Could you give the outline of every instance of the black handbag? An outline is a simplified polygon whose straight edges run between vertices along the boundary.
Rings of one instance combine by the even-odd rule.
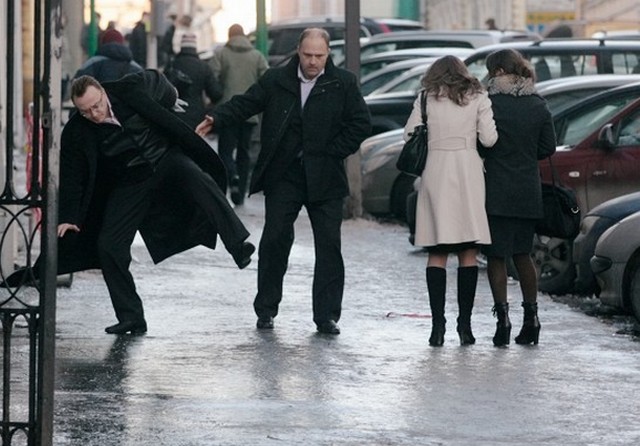
[[[410,138],[404,145],[397,160],[396,165],[397,169],[407,174],[415,176],[421,176],[425,167],[428,149],[427,145],[428,141],[428,135],[426,109],[426,94],[424,90],[420,94],[421,111],[422,123],[416,126],[411,134]]]
[[[551,166],[552,184],[546,183],[542,183],[542,196],[544,212],[544,217],[537,222],[536,227],[536,234],[566,239],[573,239],[578,235],[581,221],[581,212],[575,194],[572,190],[562,186],[556,182],[556,173],[550,158],[548,159]]]

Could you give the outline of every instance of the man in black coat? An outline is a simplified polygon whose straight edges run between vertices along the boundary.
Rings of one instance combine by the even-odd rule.
[[[71,98],[78,111],[63,128],[61,141],[58,266],[59,274],[88,269],[101,268],[108,288],[118,323],[105,329],[108,334],[141,334],[147,330],[142,303],[129,270],[131,259],[130,247],[138,230],[141,234],[152,258],[155,263],[200,244],[214,249],[218,234],[240,269],[249,265],[255,247],[246,240],[249,234],[232,209],[225,196],[226,174],[222,163],[210,146],[171,111],[177,100],[176,90],[161,73],[152,69],[124,77],[119,81],[101,84],[90,75],[75,79],[71,87]],[[40,269],[37,261],[32,272],[37,279]],[[10,276],[7,280],[9,285],[20,279]]]
[[[197,50],[197,36],[193,33],[187,32],[182,35],[181,42],[181,50],[163,72],[178,90],[180,98],[189,104],[185,108],[185,112],[180,114],[181,118],[194,129],[201,121],[206,109],[205,96],[210,104],[216,104],[222,97],[222,90],[208,63],[200,59]]]
[[[344,267],[341,252],[341,229],[343,200],[348,193],[348,183],[343,160],[357,150],[370,131],[370,116],[354,75],[347,71],[335,67],[329,55],[329,35],[324,29],[310,28],[301,33],[297,55],[284,67],[270,69],[246,92],[217,107],[195,130],[203,136],[215,127],[237,125],[253,115],[263,112],[261,135],[262,146],[251,180],[250,194],[264,190],[266,217],[259,248],[258,279],[258,292],[254,302],[258,329],[272,329],[282,296],[283,280],[294,238],[294,223],[302,207],[306,207],[314,234],[316,257],[313,285],[313,318],[320,333],[336,334],[340,332],[337,323],[340,318],[344,284]]]

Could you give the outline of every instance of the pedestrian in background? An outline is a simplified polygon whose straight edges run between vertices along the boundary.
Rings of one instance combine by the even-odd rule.
[[[170,22],[161,38],[159,39],[158,50],[158,67],[166,67],[173,59],[175,55],[173,49],[173,38],[175,33],[177,21],[177,15],[173,13],[167,16]]]
[[[157,70],[146,70],[103,85],[91,76],[83,76],[73,81],[71,88],[71,98],[78,111],[64,127],[61,138],[60,189],[58,236],[58,274],[101,268],[118,322],[104,329],[109,334],[141,334],[148,331],[142,303],[129,268],[131,261],[131,248],[135,235],[139,230],[154,264],[198,245],[215,249],[218,235],[240,269],[247,267],[256,248],[246,240],[250,235],[229,204],[224,193],[226,178],[223,164],[207,143],[170,111],[177,101],[176,89]],[[20,270],[7,278],[6,284],[23,283],[26,270]],[[41,256],[33,267],[36,280],[42,269]]]
[[[415,245],[426,247],[428,251],[426,279],[432,316],[432,329],[429,341],[430,346],[443,346],[445,330],[446,265],[450,252],[458,256],[457,283],[459,314],[457,321],[457,331],[462,345],[476,343],[471,328],[471,317],[477,284],[478,270],[476,258],[480,245],[488,245],[491,241],[484,204],[485,190],[482,160],[477,149],[477,139],[485,146],[492,146],[496,141],[497,135],[489,98],[479,81],[469,73],[463,62],[453,56],[445,56],[434,62],[427,71],[422,81],[426,97],[426,111],[428,127],[428,155],[417,198]],[[421,101],[418,95],[406,125],[404,135],[405,141],[422,119]]]
[[[234,24],[228,28],[228,42],[223,46],[216,48],[210,63],[214,74],[221,84],[223,92],[221,103],[228,101],[235,95],[245,93],[268,68],[267,60],[251,43],[244,33],[242,26],[238,24]],[[253,116],[240,124],[220,129],[218,136],[218,152],[226,167],[229,181],[231,198],[234,204],[239,205],[243,204],[247,191],[250,166],[250,152],[251,140],[254,129],[258,123],[258,116]]]
[[[200,59],[197,50],[197,36],[192,33],[184,33],[181,39],[181,49],[165,72],[170,81],[178,88],[180,98],[188,103],[184,112],[180,116],[194,129],[202,120],[206,109],[205,98],[212,104],[218,102],[222,96],[222,91],[208,63]]]
[[[95,55],[87,60],[78,70],[75,75],[74,79],[84,75],[90,75],[100,82],[113,81],[131,73],[142,71],[142,67],[134,61],[131,51],[125,44],[124,38],[120,32],[114,29],[108,29],[101,34],[100,45]]]
[[[348,183],[343,160],[358,150],[360,143],[370,134],[370,116],[354,75],[333,65],[329,52],[329,35],[325,29],[309,28],[301,33],[296,54],[286,66],[270,69],[246,92],[217,107],[195,130],[203,136],[213,129],[239,125],[250,117],[262,112],[261,149],[251,180],[250,193],[265,191],[265,222],[259,248],[258,275],[258,290],[254,303],[258,329],[273,329],[283,291],[283,282],[294,237],[294,224],[302,207],[306,208],[314,235],[316,257],[312,292],[313,304],[313,319],[319,332],[334,335],[341,333],[337,323],[340,319],[344,285],[344,266],[341,250],[341,231],[343,200],[348,193]]]
[[[507,261],[512,258],[518,275],[524,310],[524,322],[520,333],[515,339],[518,344],[538,343],[540,325],[537,314],[537,274],[531,256],[536,221],[543,216],[542,200],[538,160],[551,156],[555,151],[556,138],[552,117],[543,98],[536,94],[534,72],[529,62],[517,51],[509,49],[495,52],[489,55],[486,60],[489,77],[487,86],[499,135],[497,144],[483,153],[485,157],[486,201],[492,244],[483,248],[483,252],[487,257],[487,270],[494,301],[494,311],[497,316],[497,328],[492,342],[497,346],[509,345],[511,326],[508,313],[509,308],[507,292]]]
[[[129,47],[132,53],[133,58],[141,67],[146,68],[147,64],[147,39],[150,17],[149,12],[143,12],[141,19],[135,25],[129,36]]]
[[[188,33],[192,33],[192,26],[193,18],[189,15],[182,15],[177,19],[171,42],[172,48],[172,54],[175,56],[180,52],[182,39],[183,34]]]

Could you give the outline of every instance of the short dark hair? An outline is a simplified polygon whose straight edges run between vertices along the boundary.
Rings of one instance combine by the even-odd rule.
[[[72,100],[79,97],[83,96],[87,91],[88,87],[92,86],[102,91],[103,89],[101,85],[98,80],[91,76],[87,75],[83,75],[73,80],[71,85],[70,96]]]

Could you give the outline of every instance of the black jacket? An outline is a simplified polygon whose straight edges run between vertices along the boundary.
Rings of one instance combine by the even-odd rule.
[[[319,77],[305,104],[302,116],[303,125],[302,132],[303,161],[306,175],[308,199],[314,201],[341,198],[348,194],[348,184],[343,160],[358,150],[360,143],[370,134],[370,118],[368,110],[360,92],[356,78],[351,72],[335,67],[329,56],[324,74]],[[266,183],[265,176],[277,151],[285,149],[280,146],[284,134],[291,120],[292,112],[299,102],[300,89],[297,71],[300,61],[296,54],[286,66],[270,69],[244,94],[235,96],[227,102],[218,106],[212,114],[214,118],[214,127],[223,127],[242,122],[251,116],[263,112],[261,131],[261,150],[251,178],[250,194],[263,190],[267,193],[270,185]]]
[[[82,75],[89,75],[95,78],[101,83],[116,80],[128,74],[142,71],[144,69],[134,61],[130,49],[124,45],[115,42],[101,45],[98,49],[95,55],[87,60],[83,65],[76,73],[74,78],[78,78]]]
[[[97,252],[97,239],[108,192],[97,168],[98,138],[97,125],[76,113],[64,127],[61,140],[59,216],[59,222],[77,224],[82,232],[67,235],[59,241],[59,272],[63,273],[99,267]],[[147,70],[127,76],[116,82],[104,83],[103,86],[109,97],[124,103],[142,117],[154,123],[157,128],[165,129],[170,140],[198,164],[200,168],[214,179],[224,192],[226,188],[226,174],[223,164],[213,149],[170,110],[176,99],[176,91],[162,74],[154,70]],[[217,232],[200,213],[199,209],[189,209],[176,202],[170,201],[173,195],[159,190],[153,198],[153,205],[139,230],[154,262],[158,263],[170,256],[200,244],[215,248]]]
[[[488,89],[498,133],[498,141],[493,147],[480,151],[485,159],[486,208],[488,215],[535,219],[542,217],[542,202],[538,161],[550,156],[555,152],[556,140],[552,117],[544,99],[536,94],[532,80],[514,79],[501,75],[498,82],[490,83]]]
[[[167,68],[165,72],[169,78],[179,90],[180,98],[189,104],[185,109],[185,113],[180,115],[193,129],[202,121],[205,112],[205,106],[203,98],[203,92],[213,104],[221,99],[222,95],[222,90],[213,73],[211,68],[207,62],[201,60],[198,55],[196,49],[186,48],[181,51],[174,59]],[[168,73],[173,70],[178,70],[188,77],[188,82],[183,83],[176,79],[174,80]]]

